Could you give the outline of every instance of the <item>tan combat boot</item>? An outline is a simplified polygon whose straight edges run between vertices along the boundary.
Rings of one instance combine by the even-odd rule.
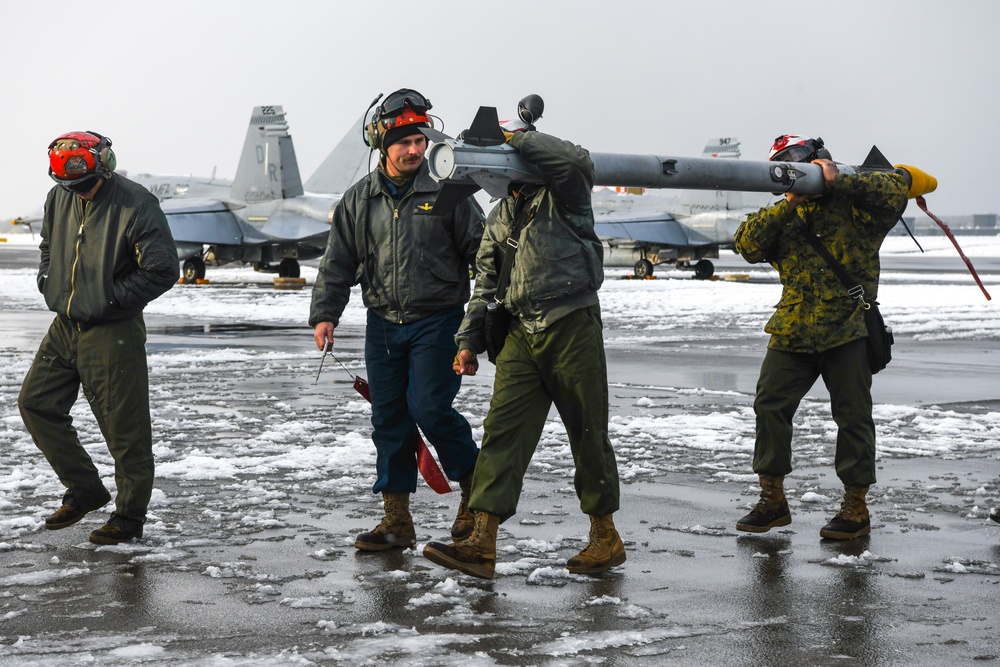
[[[577,555],[569,559],[567,563],[568,572],[580,574],[596,574],[626,562],[626,555],[624,545],[614,525],[612,514],[603,516],[590,515],[591,525],[588,545]]]
[[[416,545],[415,531],[409,509],[410,493],[383,493],[384,511],[384,516],[380,523],[371,531],[360,534],[356,539],[355,546],[358,550],[373,551],[381,551],[396,548],[412,548]]]
[[[844,497],[840,510],[835,517],[820,530],[821,537],[830,539],[847,540],[870,534],[870,517],[866,503],[866,497],[869,487],[845,486]]]
[[[454,540],[462,540],[469,536],[473,530],[475,519],[474,513],[468,507],[472,484],[472,476],[471,475],[460,481],[461,496],[459,506],[455,520],[451,528],[451,535]]]
[[[759,477],[761,489],[760,499],[751,512],[737,521],[736,529],[740,531],[758,533],[766,532],[772,528],[789,525],[792,520],[783,488],[783,476],[761,475]]]
[[[423,548],[423,555],[429,560],[444,567],[457,570],[475,577],[490,579],[494,578],[496,559],[496,539],[501,517],[497,514],[474,511],[475,520],[472,532],[466,539],[456,541],[449,545],[432,541]]]

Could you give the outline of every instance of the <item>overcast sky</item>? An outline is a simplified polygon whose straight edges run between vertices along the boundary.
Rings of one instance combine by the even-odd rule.
[[[430,98],[449,135],[466,127],[480,104],[498,107],[501,118],[511,117],[521,96],[537,92],[547,104],[540,128],[596,151],[697,156],[710,136],[738,136],[746,159],[764,159],[774,137],[785,132],[824,137],[836,160],[857,165],[875,143],[891,161],[918,166],[939,179],[938,191],[928,196],[930,210],[947,215],[1000,212],[995,155],[1000,147],[1000,1],[840,0],[834,2],[550,0],[491,2],[428,0],[417,3],[303,1],[263,2],[257,0],[83,3],[50,1],[4,3],[0,31],[5,57],[0,72],[0,95],[7,105],[5,160],[0,160],[0,215],[11,217],[39,208],[49,187],[46,152],[48,142],[65,131],[91,129],[112,137],[121,169],[136,173],[234,176],[251,109],[256,105],[281,104],[286,111],[303,179],[307,178],[378,93],[412,86]]]

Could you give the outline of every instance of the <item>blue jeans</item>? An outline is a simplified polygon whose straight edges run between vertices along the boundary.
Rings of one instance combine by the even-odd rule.
[[[464,313],[462,308],[454,308],[433,314],[416,322],[399,324],[385,320],[372,310],[368,310],[365,347],[365,355],[372,402],[372,436],[377,452],[375,492],[402,493],[415,491],[417,474],[416,455],[417,426],[422,431],[428,444],[434,447],[444,473],[451,480],[460,481],[473,473],[479,450],[473,439],[469,422],[451,405],[461,386],[461,377],[454,373],[452,365],[457,349],[454,337]]]

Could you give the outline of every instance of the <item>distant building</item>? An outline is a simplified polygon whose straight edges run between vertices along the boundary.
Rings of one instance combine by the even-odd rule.
[[[1000,228],[997,227],[997,213],[987,214],[957,215],[939,215],[940,219],[956,234],[967,235],[992,235],[1000,233]],[[938,234],[943,235],[943,232],[935,222],[921,212],[918,214],[901,218],[908,228],[915,234],[931,235]],[[906,230],[898,223],[891,233],[906,235]]]

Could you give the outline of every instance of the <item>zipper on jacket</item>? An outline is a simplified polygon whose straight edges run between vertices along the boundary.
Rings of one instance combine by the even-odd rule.
[[[81,205],[81,222],[76,235],[75,254],[71,272],[71,292],[67,304],[66,317],[72,319],[70,314],[72,301],[75,295],[75,283],[76,271],[80,257],[80,244],[81,244],[85,226],[87,219],[88,201],[80,199]]]
[[[398,262],[394,261],[392,270],[394,274],[393,284],[394,290],[394,299],[399,310],[399,314],[397,317],[397,324],[403,324],[402,310],[403,310],[398,294],[399,276],[397,274],[397,268]],[[414,190],[411,188],[410,192],[403,196],[394,206],[392,235],[396,236],[396,223],[398,223],[400,209],[407,200],[414,194]],[[393,246],[397,245],[394,241]]]

